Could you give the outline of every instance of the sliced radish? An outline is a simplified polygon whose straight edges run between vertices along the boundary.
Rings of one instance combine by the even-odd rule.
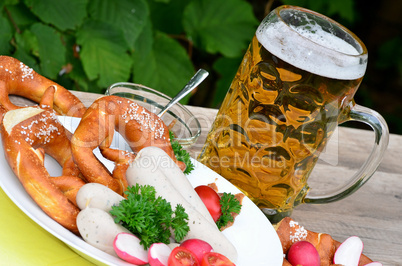
[[[120,258],[128,262],[138,265],[143,265],[148,263],[148,251],[144,249],[144,248],[140,243],[140,239],[136,236],[132,234],[128,233],[119,233],[115,238],[113,245],[116,253]]]
[[[347,266],[357,266],[359,263],[360,259],[363,249],[363,243],[359,237],[355,236],[352,236],[348,238],[339,246],[334,255],[334,264],[341,264]]]
[[[307,241],[298,241],[291,246],[287,254],[287,258],[288,262],[294,266],[298,265],[309,266],[320,266],[320,257],[318,252],[314,245]]]
[[[150,247],[148,251],[148,262],[150,266],[167,266],[168,264],[168,259],[171,252],[171,248],[167,245],[163,243],[155,243],[150,246]]]
[[[376,262],[372,262],[364,265],[365,266],[383,266],[383,264],[379,262],[375,261]]]
[[[205,241],[204,241],[200,239],[188,239],[186,240],[179,245],[182,247],[184,247],[194,253],[194,254],[197,258],[200,263],[206,253],[213,252],[213,249],[211,245]]]

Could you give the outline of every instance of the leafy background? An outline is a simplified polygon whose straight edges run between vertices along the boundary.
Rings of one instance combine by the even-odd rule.
[[[206,68],[210,73],[208,79],[202,83],[194,94],[184,99],[184,103],[209,107],[219,107],[249,43],[259,23],[271,9],[283,4],[291,4],[305,7],[320,12],[340,22],[357,34],[367,46],[370,54],[367,73],[355,98],[356,102],[379,111],[386,119],[392,132],[402,134],[402,108],[401,104],[402,84],[402,15],[402,1],[385,0],[381,1],[347,0],[248,0],[117,0],[0,0],[0,54],[16,57],[43,75],[73,90],[103,93],[107,87],[114,82],[129,81],[144,84],[172,96],[185,85],[198,68]]]

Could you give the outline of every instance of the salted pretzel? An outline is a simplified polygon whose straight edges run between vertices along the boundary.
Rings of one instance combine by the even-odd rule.
[[[290,218],[290,217],[283,218],[279,223],[274,226],[281,242],[283,250],[283,254],[287,254],[291,246],[295,243],[299,241],[307,241],[315,246],[319,254],[321,262],[321,266],[334,265],[333,260],[335,252],[341,243],[335,240],[328,234],[322,233],[318,233],[311,231],[307,230],[297,222]],[[362,254],[360,258],[359,266],[363,266],[373,261],[363,254]],[[291,265],[285,258],[282,266],[289,266]]]
[[[81,117],[86,109],[82,102],[74,95],[66,89],[58,84],[38,74],[34,70],[18,60],[12,57],[6,56],[0,56],[0,102],[6,110],[12,110],[20,107],[14,105],[9,99],[9,95],[18,95],[31,100],[37,103],[39,103],[45,92],[48,87],[52,86],[55,88],[54,99],[54,108],[59,114],[77,117]]]
[[[39,106],[33,106],[8,110],[1,105],[0,111],[2,122],[0,128],[5,156],[8,163],[26,191],[45,213],[66,228],[73,232],[78,234],[76,222],[76,217],[79,212],[75,199],[79,188],[86,183],[81,177],[80,171],[72,159],[70,141],[71,135],[57,119],[56,112],[52,109],[53,103],[53,96],[55,92],[55,88],[51,85],[46,92]],[[58,177],[51,177],[44,166],[44,157],[45,153],[54,158],[62,167],[62,175]]]
[[[162,120],[156,115],[131,100],[116,96],[104,96],[96,100],[87,110],[83,116],[72,138],[72,150],[74,160],[85,177],[90,182],[100,183],[107,186],[118,193],[122,195],[128,184],[125,177],[125,173],[129,164],[135,157],[134,153],[147,146],[156,146],[164,150],[176,163],[183,170],[186,168],[183,162],[177,161],[170,143],[168,129]],[[120,133],[127,142],[133,153],[110,148],[115,130]],[[116,166],[112,175],[106,168],[93,154],[93,150],[98,147],[98,145],[103,156],[108,159],[115,162]]]

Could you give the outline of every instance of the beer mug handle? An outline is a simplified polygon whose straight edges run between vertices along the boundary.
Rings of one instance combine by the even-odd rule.
[[[345,121],[357,121],[365,123],[371,126],[375,133],[375,137],[374,146],[368,158],[355,175],[350,180],[350,181],[341,187],[331,191],[323,192],[309,191],[303,201],[306,203],[314,203],[316,204],[333,202],[344,198],[350,195],[362,186],[366,182],[367,182],[374,173],[379,165],[386,149],[388,145],[389,135],[388,127],[384,119],[380,114],[373,110],[356,104],[350,111]]]

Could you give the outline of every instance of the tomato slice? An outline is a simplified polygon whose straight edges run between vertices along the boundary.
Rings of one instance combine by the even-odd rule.
[[[198,266],[200,265],[196,257],[193,252],[192,252],[186,248],[182,247],[178,247],[174,248],[169,256],[168,261],[168,265],[171,266]]]
[[[195,190],[207,208],[213,219],[216,222],[222,214],[219,195],[210,187],[205,185],[200,185],[195,188]]]
[[[210,252],[205,254],[201,262],[201,266],[235,266],[235,264],[228,259],[228,258],[223,255],[219,253],[214,252]]]

